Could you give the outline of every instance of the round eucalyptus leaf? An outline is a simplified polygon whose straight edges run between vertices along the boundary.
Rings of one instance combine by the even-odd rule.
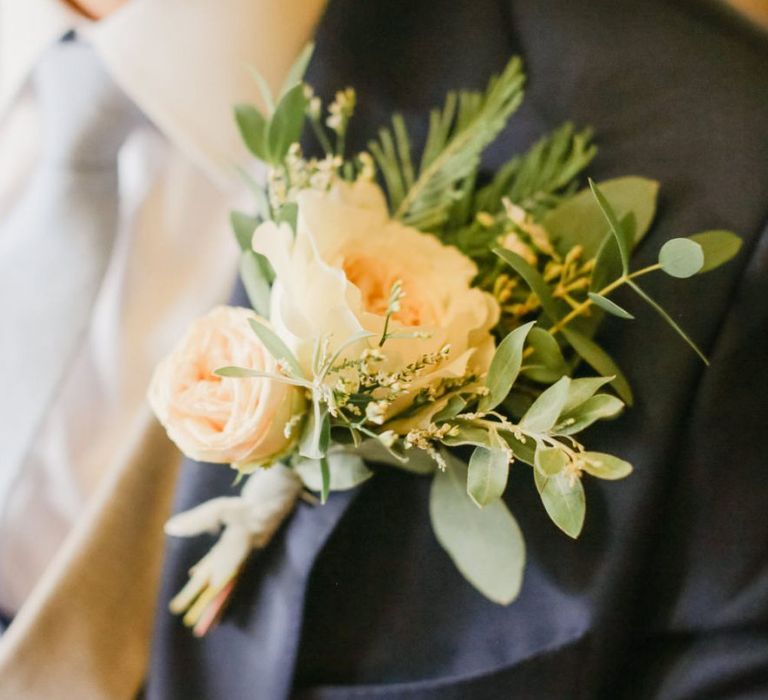
[[[664,244],[659,253],[659,263],[663,271],[676,278],[688,278],[701,271],[704,266],[705,258],[702,246],[695,241],[685,238],[675,238]]]

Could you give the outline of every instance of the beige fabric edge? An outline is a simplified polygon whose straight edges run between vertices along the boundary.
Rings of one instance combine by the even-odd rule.
[[[147,410],[138,418],[133,438],[124,453],[111,466],[93,500],[65,542],[46,573],[0,641],[0,700],[54,700],[58,698],[77,698],[81,700],[117,700],[135,697],[145,676],[163,554],[163,524],[169,513],[180,459],[178,453]]]

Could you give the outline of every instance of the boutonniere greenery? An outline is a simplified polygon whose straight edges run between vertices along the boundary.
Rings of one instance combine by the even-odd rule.
[[[569,537],[578,538],[585,520],[584,478],[621,480],[633,469],[620,455],[605,453],[583,433],[596,422],[616,418],[634,399],[624,372],[599,344],[601,321],[608,315],[633,320],[613,295],[622,288],[639,296],[706,362],[703,352],[642,286],[646,275],[665,274],[682,279],[708,272],[735,256],[741,240],[729,231],[707,231],[665,241],[654,264],[637,269],[631,255],[653,221],[658,183],[636,176],[578,185],[596,153],[589,132],[566,124],[509,160],[489,179],[480,173],[481,155],[494,142],[523,99],[524,73],[516,57],[481,91],[454,91],[427,117],[426,141],[417,149],[400,114],[372,135],[366,152],[350,153],[344,144],[357,102],[353,88],[344,89],[326,106],[302,79],[311,52],[306,50],[277,97],[260,81],[266,110],[238,104],[235,117],[246,146],[266,167],[266,183],[254,186],[253,212],[231,214],[241,253],[241,275],[251,308],[219,307],[197,321],[155,372],[150,391],[152,408],[180,449],[195,460],[232,465],[243,487],[171,518],[165,530],[175,537],[222,531],[212,550],[192,569],[189,582],[170,604],[198,636],[215,624],[251,550],[265,546],[301,497],[321,507],[333,491],[354,488],[384,469],[401,469],[432,480],[429,515],[436,538],[469,583],[490,600],[506,606],[519,595],[526,551],[521,532],[504,498],[510,468],[526,470],[552,523]],[[307,157],[299,143],[303,135],[316,143],[320,157]]]

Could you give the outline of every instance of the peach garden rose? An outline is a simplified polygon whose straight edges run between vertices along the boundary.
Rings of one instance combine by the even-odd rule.
[[[240,466],[271,463],[287,452],[294,444],[294,437],[285,427],[304,410],[303,390],[292,385],[267,378],[232,378],[216,376],[213,371],[224,366],[236,366],[275,374],[280,372],[277,363],[250,327],[249,320],[258,317],[249,309],[221,306],[194,322],[178,345],[156,369],[149,390],[150,404],[171,438],[186,456],[200,461],[232,464]]]
[[[396,280],[402,283],[404,296],[389,328],[419,336],[389,341],[384,349],[387,361],[382,370],[401,368],[426,354],[448,349],[446,360],[429,369],[412,387],[412,392],[469,374],[480,376],[487,372],[495,347],[491,331],[498,321],[499,307],[492,296],[470,285],[477,273],[476,264],[453,247],[444,245],[435,237],[390,219],[383,191],[373,182],[359,180],[354,183],[339,182],[329,192],[306,190],[298,193],[298,220],[295,238],[289,227],[269,221],[258,226],[253,237],[253,249],[269,259],[276,273],[270,317],[276,331],[291,348],[309,375],[313,349],[318,338],[329,338],[332,349],[361,331],[382,334],[390,292]],[[423,424],[445,404],[437,400],[414,421],[398,422],[397,431],[403,433],[418,423]]]

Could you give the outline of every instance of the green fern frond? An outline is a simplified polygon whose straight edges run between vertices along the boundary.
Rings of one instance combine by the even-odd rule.
[[[495,139],[522,100],[524,78],[520,60],[514,57],[499,76],[492,78],[485,93],[473,92],[449,93],[443,108],[431,111],[428,133],[417,175],[412,166],[412,150],[402,118],[399,114],[393,118],[393,129],[381,129],[379,140],[370,144],[370,149],[377,162],[385,182],[394,216],[419,229],[434,231],[445,223],[455,202],[466,192],[466,180],[475,176],[483,150]]]

